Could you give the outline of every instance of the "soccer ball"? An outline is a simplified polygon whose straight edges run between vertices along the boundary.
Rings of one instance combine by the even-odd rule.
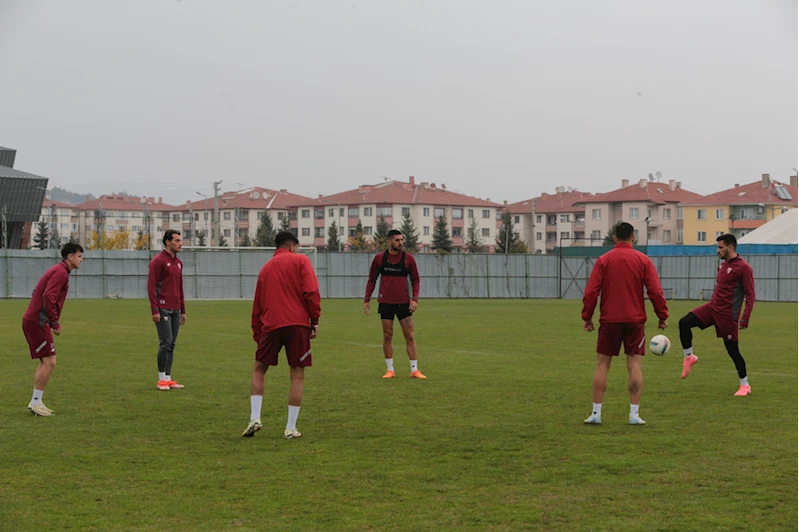
[[[653,354],[660,356],[667,354],[670,350],[671,344],[670,340],[664,335],[655,335],[651,340],[649,344],[650,349]]]

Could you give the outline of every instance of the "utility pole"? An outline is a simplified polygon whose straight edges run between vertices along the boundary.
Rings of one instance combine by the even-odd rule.
[[[0,212],[0,216],[2,217],[2,241],[3,249],[6,250],[8,249],[7,238],[7,208],[4,203]]]
[[[211,239],[212,245],[214,245],[213,240],[217,239],[216,246],[220,240],[220,230],[219,207],[219,185],[221,185],[222,181],[217,181],[213,183],[214,193],[214,220],[215,236]]]

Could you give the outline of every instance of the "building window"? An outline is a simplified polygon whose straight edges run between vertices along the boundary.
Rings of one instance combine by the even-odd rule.
[[[208,221],[208,216],[209,216],[208,212],[204,212],[203,215],[203,219],[204,221]]]
[[[317,227],[314,232],[314,236],[317,238],[323,238],[325,235],[325,228],[321,227]]]
[[[664,208],[663,211],[663,219],[671,219],[671,209],[669,208]]]
[[[231,230],[229,229],[224,229],[224,237],[230,237],[231,235]]]
[[[639,238],[639,234],[638,230],[634,230],[634,241],[637,242]]]
[[[423,207],[423,216],[425,217],[429,217],[430,215],[430,208],[425,207],[424,209]]]
[[[638,219],[639,217],[639,209],[637,208],[630,208],[629,211],[629,215],[630,219]]]
[[[297,220],[297,211],[291,211],[287,214],[289,215],[289,220]]]
[[[723,235],[725,233],[721,231],[717,231],[716,234],[716,238],[717,238]]]
[[[697,212],[697,220],[706,220],[706,209],[698,209]]]
[[[430,251],[430,246],[428,245],[424,245],[423,248],[423,252],[425,253],[429,253]]]
[[[482,231],[482,236],[485,237],[489,237],[490,235],[490,229],[488,228],[483,228]]]
[[[350,227],[349,230],[349,236],[354,238],[356,234],[355,229],[355,227]]]
[[[303,209],[301,212],[301,217],[305,219],[310,218],[310,209]]]
[[[430,233],[430,227],[428,226],[424,226],[423,229],[423,235],[429,235]]]
[[[561,232],[561,239],[569,239],[570,237],[570,233],[568,232]]]
[[[557,221],[557,217],[554,215],[549,215],[551,216],[547,216],[547,225],[556,225]]]
[[[231,220],[231,213],[228,211],[227,211],[223,213],[223,220]]]
[[[671,242],[671,231],[669,230],[664,230],[663,233],[663,242]]]
[[[328,211],[328,217],[332,217],[331,218],[335,216],[335,210],[334,208],[330,208]]]
[[[199,213],[194,213],[194,219],[195,221],[199,221]]]
[[[403,207],[402,206],[401,211],[403,217],[408,216],[410,216],[410,208],[408,207]]]
[[[172,221],[175,222],[180,222],[181,218],[180,214],[173,214],[172,217]]]
[[[716,209],[715,214],[716,220],[723,220],[724,218],[724,209],[722,208],[718,208],[720,209]]]
[[[128,213],[124,211],[119,211],[117,217],[117,219],[127,219],[128,217]]]
[[[468,214],[468,218],[474,218],[474,209],[468,209],[467,214]]]
[[[567,214],[561,214],[560,217],[560,222],[570,222],[570,216]]]
[[[452,237],[462,237],[462,228],[458,227],[453,227],[452,230]]]
[[[490,210],[486,209],[484,210],[482,210],[482,218],[485,219],[490,219]]]
[[[647,209],[647,218],[652,218],[652,213],[651,209]]]
[[[364,207],[364,216],[372,216],[373,214],[373,208],[371,207]]]
[[[368,236],[373,234],[373,230],[372,226],[364,226],[363,229],[363,234]]]
[[[324,219],[325,215],[324,214],[324,209],[315,209],[314,212],[314,218],[317,219]]]
[[[697,241],[700,242],[705,242],[707,241],[706,232],[704,231],[699,231],[701,232],[697,232]]]
[[[683,229],[681,228],[679,229],[677,229],[677,243],[682,243],[683,241]]]
[[[191,213],[183,213],[183,221],[186,222],[190,222],[191,220]]]
[[[683,218],[683,207],[679,206],[677,208],[677,220],[682,220]]]
[[[543,236],[541,232],[537,232],[536,235],[536,239],[537,241],[541,241]]]
[[[452,211],[452,219],[463,219],[463,209],[461,208],[453,208]]]
[[[502,220],[503,216],[503,211],[498,209],[495,214],[495,219],[498,220]]]
[[[302,228],[302,236],[310,236],[310,228]]]
[[[593,240],[597,240],[601,239],[601,231],[597,230],[593,230],[591,234],[591,239]]]
[[[445,216],[445,208],[435,208],[434,210],[434,214],[435,218],[439,218]]]
[[[141,231],[142,230],[140,226],[132,226],[131,228],[133,232],[137,232],[137,233]]]
[[[536,215],[536,223],[542,223],[542,215]]]
[[[343,208],[339,208],[339,215],[340,217],[344,217],[345,213],[345,209]]]
[[[359,207],[349,207],[348,210],[348,217],[351,218],[358,218],[360,215],[360,211]]]
[[[514,222],[515,224],[519,224],[520,222],[520,216],[518,215],[517,214],[514,218]]]
[[[392,215],[392,207],[377,207],[377,216],[380,217],[391,217]]]
[[[746,236],[744,235],[748,234],[748,231],[744,230],[745,231],[741,231],[740,236],[741,237]]]

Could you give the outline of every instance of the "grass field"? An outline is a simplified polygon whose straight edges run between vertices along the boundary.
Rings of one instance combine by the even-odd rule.
[[[403,343],[395,341],[397,379],[385,381],[378,316],[365,317],[357,300],[324,300],[321,334],[314,344],[314,366],[307,371],[305,400],[298,423],[302,439],[283,441],[289,375],[285,362],[269,371],[263,410],[264,430],[251,439],[239,436],[249,420],[249,383],[254,347],[249,330],[250,302],[188,302],[188,322],[179,335],[174,374],[187,388],[161,393],[155,389],[157,336],[145,300],[69,300],[62,319],[63,335],[57,339],[58,365],[43,398],[58,415],[40,419],[27,413],[35,364],[29,357],[19,321],[28,301],[0,301],[0,530],[92,529],[97,530],[436,530],[454,528],[481,530],[795,530],[797,525],[797,305],[759,302],[741,342],[753,389],[751,397],[735,398],[738,381],[734,366],[712,331],[696,333],[695,350],[701,359],[687,380],[680,379],[681,358],[676,322],[695,302],[671,302],[672,324],[667,333],[676,345],[667,357],[645,356],[642,413],[646,427],[627,426],[628,402],[623,358],[613,364],[600,427],[582,425],[590,410],[596,334],[582,332],[578,301],[423,301],[415,320],[424,381],[411,380]],[[655,334],[655,320],[649,319],[648,334]]]

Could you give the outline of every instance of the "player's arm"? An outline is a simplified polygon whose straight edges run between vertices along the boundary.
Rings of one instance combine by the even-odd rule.
[[[306,256],[301,263],[300,268],[303,295],[310,317],[311,326],[313,330],[312,337],[316,337],[316,333],[319,326],[319,319],[321,315],[321,298],[318,285],[318,281],[310,261]]]
[[[154,259],[150,262],[148,278],[148,296],[150,301],[152,318],[154,322],[160,322],[160,317],[159,306],[157,298],[157,281],[161,274],[160,260]]]
[[[755,290],[755,286],[752,267],[748,266],[742,273],[742,280],[745,296],[745,306],[743,316],[739,323],[740,328],[744,329],[748,328],[750,318],[754,305],[756,297]]]
[[[253,304],[253,307],[251,319],[251,326],[255,342],[258,343],[262,326],[261,317],[262,310],[261,299],[262,291],[264,287],[259,276],[256,286]]]
[[[375,288],[380,265],[380,261],[378,259],[381,254],[377,254],[374,258],[370,268],[370,272],[366,287],[364,299],[364,311],[368,316],[370,309],[370,300]]]
[[[642,260],[646,261],[644,281],[648,296],[654,308],[655,312],[659,319],[659,328],[664,329],[668,326],[668,309],[667,302],[664,296],[658,274],[653,262],[647,257]]]
[[[45,309],[48,321],[55,334],[58,334],[57,330],[60,330],[58,299],[65,285],[68,281],[68,273],[59,267],[54,274],[50,276],[45,287],[43,296]]]
[[[180,307],[181,313],[180,326],[184,325],[186,321],[186,313],[184,297],[183,281],[182,268],[178,271],[180,271],[180,283],[179,287],[180,295]]]
[[[595,264],[584,292],[583,302],[582,317],[584,324],[584,329],[590,331],[594,329],[592,319],[599,296],[601,288],[604,271],[604,262],[600,256]]]
[[[418,299],[420,291],[420,276],[419,276],[417,264],[413,255],[407,254],[408,259],[412,290],[412,300],[410,306],[410,310],[413,314],[418,306]]]

